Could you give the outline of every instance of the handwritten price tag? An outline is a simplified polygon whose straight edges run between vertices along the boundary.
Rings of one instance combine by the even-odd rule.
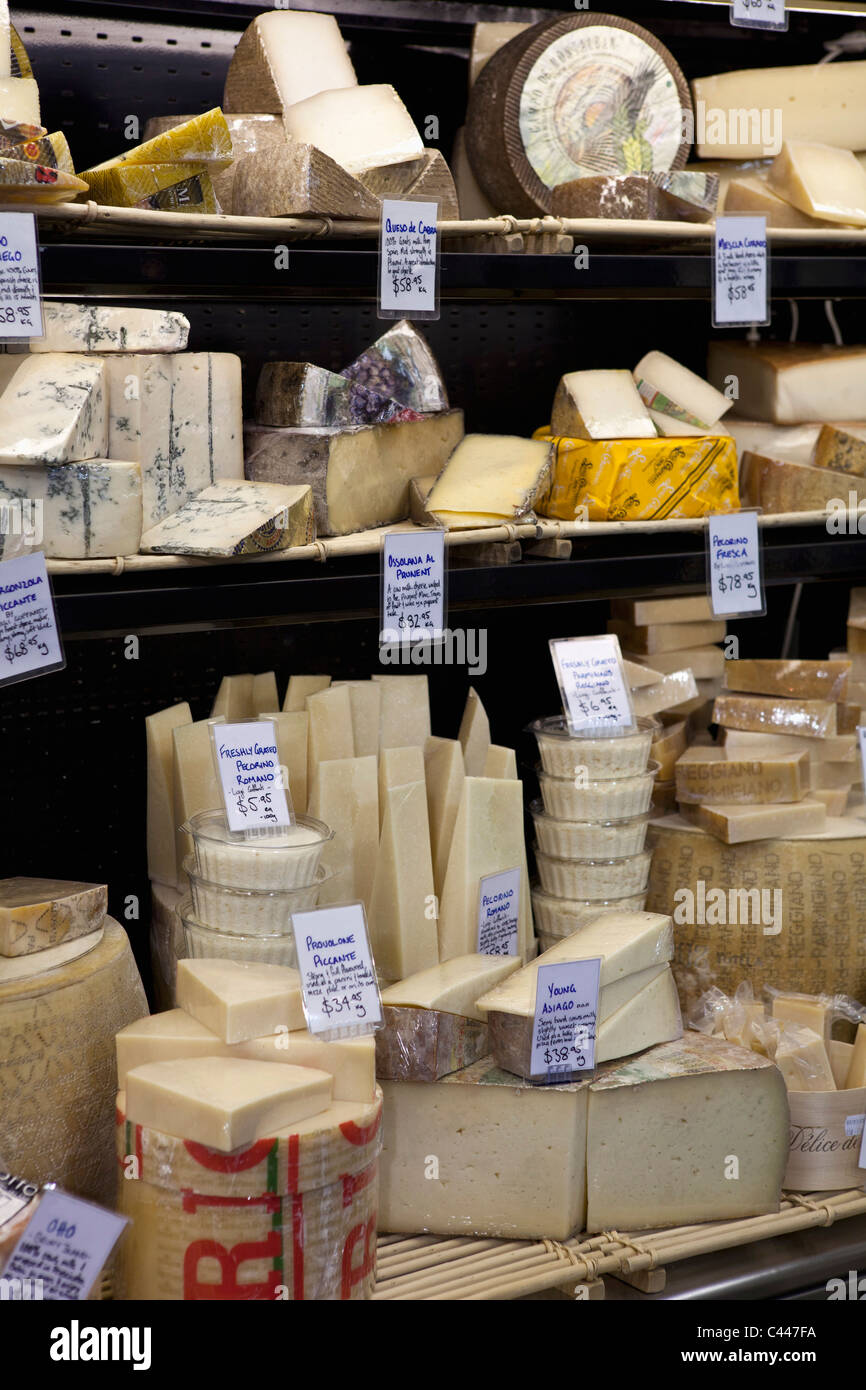
[[[747,27],[785,31],[788,27],[788,16],[785,6],[785,0],[732,0],[730,19],[731,24],[738,27]]]
[[[437,287],[438,251],[437,224],[438,202],[385,199],[382,204],[380,245],[379,317],[435,318],[439,316]]]
[[[52,594],[42,551],[0,563],[0,686],[64,668],[65,660],[58,632]]]
[[[289,826],[294,819],[282,778],[273,721],[263,721],[213,724],[212,733],[229,830],[239,832]]]
[[[708,517],[708,556],[710,599],[713,612],[716,617],[765,613],[766,608],[763,588],[757,511],[745,511]]]
[[[729,326],[760,325],[769,323],[768,274],[768,254],[765,216],[731,216],[716,218],[715,237],[713,304],[713,326]]]
[[[516,955],[518,951],[518,936],[521,882],[522,873],[520,867],[485,876],[480,879],[477,946],[478,953],[493,955]]]
[[[74,1301],[87,1299],[100,1272],[128,1222],[126,1218],[58,1189],[50,1189],[45,1191],[11,1256],[3,1273],[4,1281],[28,1281],[28,1288],[39,1288],[38,1296],[46,1300]]]
[[[596,958],[538,967],[537,990],[532,1044],[531,1071],[533,1076],[543,1073],[566,1073],[592,1069],[595,1064],[595,1048],[601,959]]]
[[[383,539],[383,571],[380,639],[381,643],[432,641],[441,640],[445,619],[445,548],[443,531],[427,530],[420,532],[386,534]]]
[[[632,725],[634,721],[633,707],[624,675],[618,638],[614,635],[587,638],[551,639],[550,647],[568,723],[573,730],[605,725],[615,727]]]
[[[292,922],[308,1027],[311,1032],[333,1038],[369,1033],[382,1021],[381,1003],[372,957],[363,905],[357,903],[294,913]]]
[[[1,213],[0,218],[0,341],[39,338],[44,336],[42,313],[39,256],[35,215],[20,213]]]

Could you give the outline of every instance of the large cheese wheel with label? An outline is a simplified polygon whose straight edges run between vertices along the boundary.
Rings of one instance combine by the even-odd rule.
[[[686,80],[671,54],[649,31],[628,20],[602,14],[584,13],[541,22],[508,41],[485,65],[471,90],[466,123],[466,149],[477,181],[497,212],[531,216],[539,211],[550,212],[554,187],[585,176],[682,169],[688,155],[692,108]]]
[[[78,1195],[111,1205],[115,1187],[113,1140],[116,1082],[115,1033],[148,1012],[146,999],[125,931],[115,920],[106,917],[102,939],[88,952],[55,968],[0,984],[0,1150],[5,1166],[40,1184],[51,1180]]]

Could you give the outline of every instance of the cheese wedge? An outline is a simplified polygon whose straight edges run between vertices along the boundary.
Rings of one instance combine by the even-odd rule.
[[[260,112],[277,114],[319,92],[357,86],[357,80],[336,20],[332,15],[296,10],[277,9],[257,16],[244,32],[232,57],[226,80],[223,107],[228,112]]]
[[[699,431],[710,431],[733,404],[733,399],[718,391],[702,378],[662,352],[652,351],[641,358],[634,370],[634,380],[641,398],[646,406],[682,424],[695,427]]]
[[[288,967],[215,959],[190,959],[178,961],[177,1000],[179,1006],[227,1043],[236,1043],[279,1031],[302,1028],[306,1025],[298,972]]]
[[[712,803],[763,804],[800,802],[809,792],[811,787],[810,765],[807,754],[801,753],[754,759],[727,759],[724,748],[712,746],[694,746],[683,751],[675,766],[676,794],[679,802],[693,804]]]
[[[767,805],[745,805],[734,803],[693,804],[681,803],[679,809],[684,819],[706,830],[729,845],[751,841],[809,834],[823,831],[826,823],[826,807],[820,802],[807,797],[796,803]]]
[[[824,1001],[814,996],[792,993],[778,993],[773,996],[772,1007],[772,1017],[786,1024],[791,1024],[810,1029],[822,1037],[828,1049],[832,1034],[833,1012],[829,1000]]]
[[[767,180],[771,188],[789,203],[812,216],[829,222],[860,226],[866,225],[866,174],[851,151],[822,144],[803,141],[786,141],[767,173]]]
[[[509,522],[531,516],[534,505],[548,492],[553,462],[553,448],[549,442],[502,435],[467,435],[454,450],[427,498],[426,508],[444,525],[451,529],[466,529]]]
[[[553,435],[596,440],[623,438],[652,438],[656,431],[630,372],[618,370],[588,370],[569,373],[561,378],[554,399],[551,416],[551,429]]]
[[[414,974],[387,987],[382,993],[382,1002],[387,1005],[407,1005],[428,1009],[435,1009],[483,1021],[485,1016],[477,1009],[475,1001],[479,996],[500,983],[521,968],[521,959],[515,956],[492,956],[474,953],[446,961]]]
[[[774,1060],[782,1075],[789,1091],[834,1091],[836,1086],[826,1044],[822,1036],[810,1028],[787,1022],[782,1031],[781,1037],[775,1049]]]
[[[458,735],[463,754],[463,760],[466,776],[483,776],[490,747],[490,736],[489,721],[480,698],[474,688],[470,685]]]

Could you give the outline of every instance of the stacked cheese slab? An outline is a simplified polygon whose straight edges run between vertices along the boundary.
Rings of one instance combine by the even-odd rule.
[[[85,198],[101,204],[189,214],[214,213],[222,211],[215,195],[212,177],[232,163],[233,151],[231,133],[221,110],[214,108],[210,111],[183,120],[173,127],[146,134],[145,141],[85,171],[82,176],[88,186]]]
[[[124,1245],[120,1274],[121,1297],[128,1299],[356,1299],[370,1296],[375,1269],[376,1195],[382,1097],[375,1086],[373,1036],[326,1042],[307,1033],[297,972],[278,966],[203,959],[181,961],[178,970],[178,1009],[135,1022],[117,1034],[119,1209],[134,1220],[131,1240]],[[204,1242],[234,1252],[227,1265],[205,1259]]]

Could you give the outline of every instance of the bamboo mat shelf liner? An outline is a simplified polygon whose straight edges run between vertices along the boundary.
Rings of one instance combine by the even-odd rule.
[[[240,238],[291,240],[378,240],[379,221],[331,218],[320,216],[274,218],[211,214],[188,214],[107,206],[87,202],[55,205],[15,203],[13,211],[35,213],[45,229],[154,236],[178,240]],[[712,246],[715,224],[631,220],[558,218],[550,216],[523,218],[502,215],[485,219],[438,222],[438,229],[444,242],[453,237],[521,234],[562,234],[627,246],[652,241],[661,249],[689,248],[699,252]],[[866,228],[768,228],[768,239],[772,247],[831,249],[844,245],[866,248]]]
[[[197,557],[158,555],[135,555],[95,560],[47,560],[47,571],[53,575],[119,574],[129,572],[162,570],[167,571],[226,565],[268,564],[296,561],[320,561],[379,553],[383,534],[413,531],[423,536],[426,530],[407,520],[384,527],[347,536],[326,538],[288,550],[255,556],[221,557]],[[638,533],[665,533],[681,531],[703,531],[707,525],[707,518],[613,522],[566,522],[540,518],[534,522],[513,523],[471,530],[446,532],[445,540],[447,546],[553,538],[615,537]],[[770,528],[824,524],[828,516],[823,510],[759,516],[759,526]],[[848,516],[856,526],[858,514],[854,509],[837,514]]]
[[[866,1214],[866,1190],[852,1189],[843,1192],[799,1194],[786,1193],[779,1212],[759,1217],[633,1233],[607,1232],[584,1239],[576,1238],[566,1242],[509,1240],[464,1237],[448,1238],[426,1235],[380,1235],[378,1243],[377,1280],[372,1299],[379,1301],[489,1301],[514,1299],[574,1280],[575,1284],[592,1281],[604,1274],[631,1274],[709,1253],[815,1227],[832,1225],[839,1220]]]

